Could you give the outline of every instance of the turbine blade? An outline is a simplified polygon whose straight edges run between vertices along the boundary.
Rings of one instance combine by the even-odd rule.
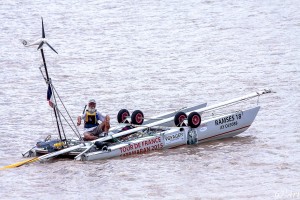
[[[54,52],[58,54],[56,50],[49,44],[46,42],[46,43]]]
[[[43,40],[39,45],[37,49],[37,50],[41,49],[44,43]]]
[[[41,16],[42,22],[42,38],[45,38],[45,33],[44,29],[43,18]]]

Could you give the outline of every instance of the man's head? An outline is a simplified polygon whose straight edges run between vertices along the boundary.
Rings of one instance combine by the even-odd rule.
[[[90,99],[88,103],[88,110],[91,112],[95,112],[96,108],[95,110],[96,106],[96,101],[94,99]]]

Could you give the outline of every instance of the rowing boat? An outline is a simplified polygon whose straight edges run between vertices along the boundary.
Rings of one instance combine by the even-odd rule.
[[[184,145],[193,145],[199,143],[226,138],[233,137],[247,130],[253,122],[261,106],[246,103],[247,107],[240,106],[240,104],[265,94],[271,93],[271,90],[262,90],[240,97],[214,105],[209,106],[205,103],[149,118],[144,118],[143,112],[136,110],[131,117],[126,109],[125,115],[117,115],[119,125],[111,129],[107,136],[89,142],[83,141],[76,127],[74,132],[77,132],[78,139],[67,139],[62,127],[61,116],[65,119],[60,110],[56,101],[55,96],[56,91],[48,74],[43,47],[44,44],[48,45],[56,54],[58,52],[47,42],[42,18],[42,38],[30,44],[24,40],[21,42],[27,47],[37,45],[42,54],[45,77],[41,71],[48,86],[48,90],[47,97],[55,115],[59,136],[59,138],[52,140],[48,138],[44,141],[38,142],[36,146],[27,151],[23,156],[38,156],[35,160],[43,161],[49,159],[59,156],[68,156],[75,157],[75,160],[89,161],[136,154],[146,153],[155,150],[172,148]],[[54,96],[54,101],[50,100]]]
[[[30,149],[29,151],[23,154],[25,157],[28,153],[29,157],[36,156],[40,156],[64,149],[68,149],[66,153],[61,154],[60,157],[67,157],[72,158],[76,156],[85,150],[93,144],[93,142],[89,142],[85,141],[84,144],[81,140],[75,139],[70,139],[63,143],[58,139],[51,140],[51,137],[47,137],[44,141],[39,141],[34,148]],[[190,112],[194,110],[200,109],[206,106],[208,103],[204,103],[194,106],[188,107],[184,107],[168,113],[162,114],[146,119],[142,125],[145,126],[154,122],[157,122],[163,119],[165,121],[159,125],[162,126],[174,126],[173,119],[177,113],[182,112]],[[137,125],[132,123],[131,124],[130,116],[127,116],[130,123],[121,123],[117,126],[110,129],[109,135],[114,135],[121,132],[124,128],[129,126],[133,128],[134,127],[141,127]],[[79,144],[80,148],[75,149],[71,151],[68,151],[70,147],[78,146]]]
[[[252,107],[244,109],[232,109],[231,112],[224,113],[223,109],[227,109],[232,106],[272,92],[271,90],[263,90],[211,106],[206,106],[206,104],[202,104],[184,109],[178,112],[174,112],[151,118],[157,120],[153,122],[149,121],[142,125],[138,125],[131,129],[123,131],[116,131],[123,127],[129,125],[121,124],[118,128],[113,128],[108,136],[90,142],[80,143],[77,141],[70,147],[49,153],[46,149],[35,148],[35,153],[46,154],[39,157],[41,161],[61,155],[75,157],[76,160],[89,161],[93,160],[106,159],[121,156],[127,156],[137,154],[147,153],[155,150],[172,148],[184,145],[191,145],[216,140],[233,137],[247,130],[253,122],[261,106],[256,105]],[[188,118],[184,118],[179,124],[175,124],[177,113],[183,113],[189,116],[193,114],[197,113],[196,118],[191,118],[192,120],[188,121]],[[211,115],[204,115],[211,112]],[[213,114],[219,112],[218,114]]]
[[[213,115],[209,117],[205,120],[200,118],[201,124],[195,127],[191,123],[195,122],[197,124],[200,119],[196,119],[192,122],[183,122],[180,127],[169,127],[160,125],[173,118],[164,119],[132,130],[128,132],[119,133],[111,136],[105,139],[98,139],[98,142],[120,137],[129,134],[133,134],[128,140],[127,138],[120,141],[104,143],[104,148],[100,144],[95,148],[91,148],[91,150],[75,157],[78,160],[86,161],[104,159],[121,156],[127,156],[136,154],[147,153],[155,150],[172,148],[184,145],[191,145],[204,142],[226,138],[233,137],[247,130],[253,122],[261,106],[254,106],[254,107],[241,110],[240,109],[223,114]],[[257,97],[263,94],[271,93],[270,89],[257,92],[248,95],[222,103],[215,105],[202,108],[186,114],[200,113],[202,114],[210,112],[227,108],[233,103],[238,103],[247,99]]]

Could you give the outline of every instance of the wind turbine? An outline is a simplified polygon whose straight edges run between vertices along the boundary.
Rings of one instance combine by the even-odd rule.
[[[45,37],[45,33],[44,29],[43,18],[41,18],[42,20],[42,38],[40,38],[33,42],[29,44],[27,41],[22,39],[21,41],[24,46],[27,47],[38,45],[37,51],[38,50],[42,49],[44,44],[45,44],[49,47],[56,53],[58,54],[56,50],[48,43],[46,38]]]
[[[48,86],[47,99],[50,102],[51,101],[52,106],[49,104],[53,109],[55,115],[56,121],[57,126],[59,135],[61,141],[63,141],[61,134],[61,132],[60,123],[62,127],[62,124],[60,118],[59,113],[56,107],[56,102],[52,88],[53,87],[49,76],[47,67],[44,53],[43,48],[44,44],[45,44],[49,47],[56,53],[58,54],[56,50],[48,43],[45,37],[45,33],[44,28],[43,19],[41,16],[42,22],[42,38],[39,39],[29,44],[28,43],[26,40],[21,40],[24,46],[27,47],[38,45],[37,51],[38,50],[40,50],[42,56],[43,62],[44,67],[46,76],[45,80]],[[54,97],[54,102],[50,99],[53,97]],[[48,96],[48,92],[49,94],[49,99]],[[62,130],[63,132],[63,127]]]

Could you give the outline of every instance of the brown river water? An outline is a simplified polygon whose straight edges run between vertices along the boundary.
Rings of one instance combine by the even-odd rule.
[[[276,199],[300,199],[300,54],[300,1],[295,0],[237,1],[204,0],[170,1],[119,1],[51,1],[37,0],[15,1],[1,0],[0,5],[0,113],[0,137],[0,167],[23,160],[21,153],[26,151],[49,134],[56,135],[54,117],[46,100],[47,87],[40,73],[41,55],[35,48],[24,48],[19,39],[35,40],[41,36],[41,17],[43,17],[48,41],[58,52],[58,56],[46,47],[45,52],[49,73],[56,88],[74,120],[82,112],[84,105],[89,98],[96,98],[98,109],[112,117],[112,125],[116,125],[116,114],[121,109],[142,110],[147,117],[206,102],[210,105],[248,94],[269,87],[277,92],[259,98],[260,111],[251,127],[245,132],[233,138],[126,157],[99,161],[83,162],[66,159],[58,159],[43,163],[38,162],[12,169],[0,171],[0,199]],[[68,137],[75,137],[72,131],[67,130]]]

